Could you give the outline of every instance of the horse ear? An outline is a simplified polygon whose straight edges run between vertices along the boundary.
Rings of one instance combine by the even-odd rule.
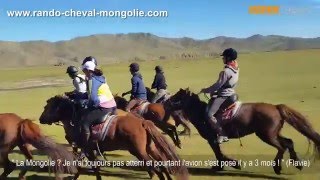
[[[190,88],[188,87],[187,86],[186,91],[189,95],[190,91]]]

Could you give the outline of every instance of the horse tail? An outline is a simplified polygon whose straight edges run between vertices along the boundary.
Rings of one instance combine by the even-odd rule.
[[[289,124],[292,126],[299,132],[305,136],[309,139],[311,139],[314,143],[314,147],[315,145],[316,152],[320,159],[319,153],[320,151],[320,136],[314,129],[310,123],[307,119],[307,118],[297,111],[283,104],[281,104],[276,106],[280,113],[282,118]]]
[[[148,120],[144,120],[143,122],[143,126],[146,130],[149,137],[150,136],[158,150],[159,150],[162,155],[163,153],[165,157],[164,161],[168,160],[172,162],[177,162],[181,165],[179,166],[168,166],[168,171],[174,175],[176,175],[177,174],[179,179],[187,179],[188,174],[188,170],[187,169],[182,163],[182,162],[180,158],[176,152],[174,146],[171,145],[164,135],[161,134],[157,129],[153,122]]]
[[[52,139],[48,137],[43,135],[38,125],[34,123],[30,120],[28,119],[24,119],[21,123],[19,127],[19,139],[20,137],[22,143],[25,144],[30,144],[39,150],[42,151],[49,156],[51,160],[55,162],[55,164],[52,168],[53,172],[64,173],[73,174],[77,173],[77,169],[72,163],[75,159],[74,155],[70,152],[63,146],[56,143]],[[70,162],[70,166],[64,166],[60,163],[67,161]]]

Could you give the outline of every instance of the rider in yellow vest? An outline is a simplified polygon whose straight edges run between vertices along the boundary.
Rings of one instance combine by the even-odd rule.
[[[87,61],[83,66],[83,71],[88,79],[92,80],[92,84],[90,88],[90,95],[89,99],[88,108],[83,114],[82,119],[80,123],[81,127],[81,135],[82,133],[81,139],[83,140],[82,147],[84,147],[84,151],[88,153],[89,148],[88,143],[90,135],[90,129],[91,125],[100,123],[103,119],[102,117],[110,112],[110,115],[116,114],[116,103],[104,76],[101,70],[97,69],[95,63],[91,61]]]

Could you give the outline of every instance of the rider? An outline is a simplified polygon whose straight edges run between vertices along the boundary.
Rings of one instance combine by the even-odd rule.
[[[237,56],[237,52],[234,48],[229,48],[224,50],[221,56],[223,56],[223,61],[225,65],[224,70],[220,72],[219,77],[219,78],[216,83],[211,86],[203,89],[199,92],[204,93],[210,93],[211,96],[217,94],[217,98],[213,99],[213,98],[209,101],[213,100],[213,104],[209,103],[208,110],[208,116],[209,122],[210,124],[217,133],[218,135],[218,140],[217,138],[218,143],[227,142],[228,138],[223,130],[221,126],[215,117],[215,115],[224,101],[230,96],[236,94],[235,90],[234,89],[237,84],[239,76],[239,70],[237,60],[236,62]]]
[[[74,91],[64,93],[70,98],[73,99],[76,103],[78,105],[81,107],[84,107],[84,104],[87,99],[88,99],[87,86],[85,78],[85,75],[80,74],[78,73],[78,69],[74,66],[69,66],[66,72],[73,81]]]
[[[81,135],[82,141],[83,139],[82,145],[84,151],[87,152],[90,150],[88,144],[90,136],[90,129],[91,125],[100,123],[103,121],[102,117],[110,112],[110,115],[116,114],[116,103],[108,85],[102,71],[98,69],[93,61],[87,61],[83,66],[83,71],[88,79],[92,79],[92,85],[90,91],[91,92],[88,105],[88,109],[84,113],[80,122],[82,131]]]
[[[167,90],[167,86],[166,81],[163,70],[164,69],[160,66],[156,66],[155,68],[156,74],[153,82],[151,86],[151,89],[157,89],[157,91],[151,102],[151,103],[155,103],[161,98],[167,94],[168,94]]]
[[[139,64],[137,63],[131,63],[129,67],[130,67],[130,72],[132,75],[131,81],[132,87],[133,88],[129,91],[122,94],[122,97],[126,95],[131,93],[131,95],[130,99],[131,99],[126,108],[127,113],[128,112],[142,101],[146,101],[147,99],[147,92],[143,81],[142,76],[139,72]]]

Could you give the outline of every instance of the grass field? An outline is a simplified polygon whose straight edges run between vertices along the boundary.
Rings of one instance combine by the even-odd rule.
[[[255,102],[284,103],[298,110],[308,117],[316,130],[320,133],[320,113],[319,109],[320,97],[320,58],[320,50],[306,50],[302,51],[269,52],[261,53],[255,53],[239,55],[240,73],[240,80],[237,90],[242,102]],[[202,88],[210,85],[216,80],[217,76],[223,65],[220,59],[214,60],[174,61],[154,61],[141,64],[141,70],[146,86],[150,86],[154,76],[154,66],[160,64],[164,67],[170,91],[174,93],[180,88],[190,87],[192,91],[197,92]],[[240,171],[228,168],[226,172],[214,173],[206,167],[189,167],[190,179],[210,179],[214,178],[221,179],[246,179],[250,178],[257,179],[276,179],[280,178],[291,179],[320,179],[320,163],[311,161],[311,167],[307,167],[301,172],[291,167],[287,168],[283,163],[283,171],[284,175],[278,176],[273,173],[272,167],[246,167]],[[70,82],[70,86],[55,88],[42,88],[12,91],[0,91],[0,112],[14,112],[24,117],[33,118],[38,124],[38,118],[47,99],[55,95],[72,89]],[[254,134],[241,139],[244,146],[240,147],[238,140],[233,140],[222,145],[223,151],[231,157],[246,160],[273,160],[277,150],[262,142]],[[65,73],[66,67],[41,67],[35,68],[8,69],[0,71],[0,84],[8,84],[30,79],[49,78],[68,78]],[[214,155],[208,144],[201,138],[194,128],[191,137],[181,137],[183,149],[177,151],[184,158],[190,160],[215,160]],[[128,63],[102,66],[113,93],[121,93],[130,89],[130,75],[128,71]],[[148,178],[147,172],[120,168],[104,168],[104,178],[113,179],[137,179]],[[294,140],[296,150],[302,159],[307,150],[307,139],[286,124],[282,134]],[[41,125],[45,133],[52,136],[61,143],[66,143],[62,127]],[[134,159],[126,151],[109,152],[110,158],[119,160]],[[41,179],[48,177],[48,173],[29,172],[27,176]],[[9,158],[15,159],[23,157],[14,152]],[[88,176],[82,175],[80,179],[94,179],[94,176]],[[16,177],[19,171],[15,171],[10,177]],[[45,158],[42,156],[34,156],[38,158]],[[287,152],[284,159],[288,158]]]

